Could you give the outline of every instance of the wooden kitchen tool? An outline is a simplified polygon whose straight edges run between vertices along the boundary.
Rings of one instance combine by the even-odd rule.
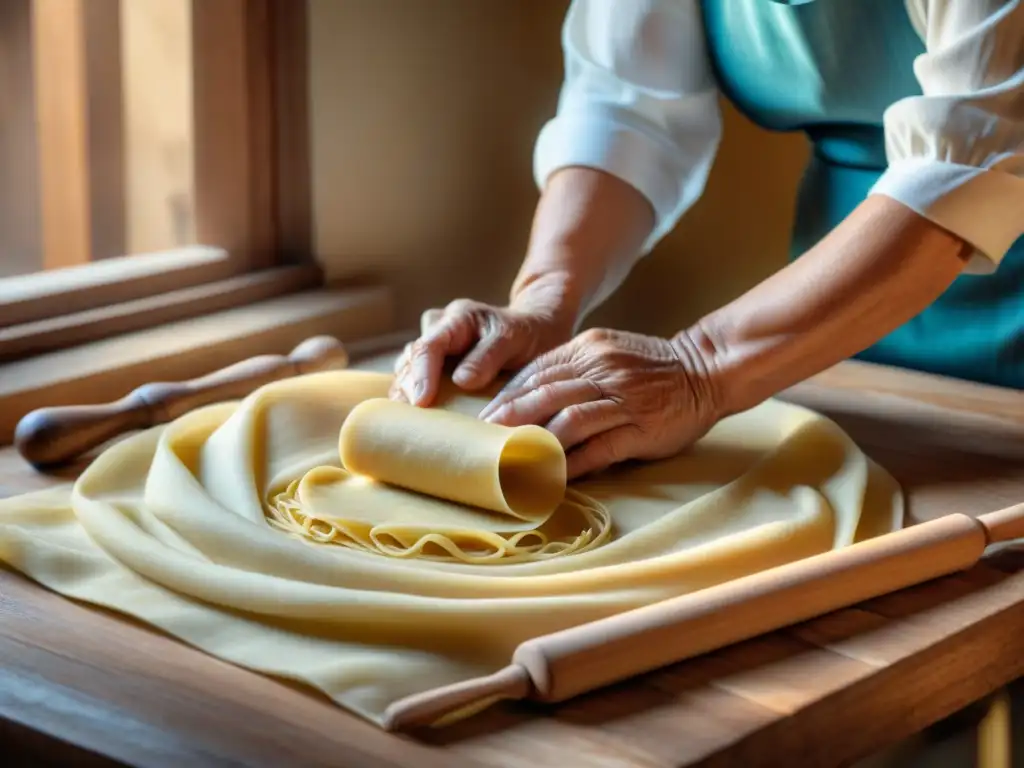
[[[306,340],[294,348],[289,355],[262,355],[242,361],[205,376],[184,382],[160,382],[144,384],[118,400],[107,404],[51,407],[36,410],[23,417],[16,427],[14,443],[21,456],[38,468],[66,464],[90,450],[123,433],[166,423],[193,409],[209,404],[243,397],[270,382],[302,374],[347,367],[349,357],[343,345],[333,337],[317,336]]]
[[[391,731],[443,723],[446,718],[497,699],[526,699],[554,703],[735,643],[973,566],[991,544],[1024,537],[1024,503],[975,518],[958,513],[722,584],[520,643],[509,665],[492,675],[424,692],[395,702],[386,710],[384,726]]]

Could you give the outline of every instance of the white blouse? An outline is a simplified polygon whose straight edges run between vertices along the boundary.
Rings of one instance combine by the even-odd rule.
[[[573,0],[562,28],[565,74],[556,116],[542,129],[535,148],[534,173],[540,187],[556,169],[572,165],[599,168],[631,184],[651,202],[657,224],[643,251],[648,252],[701,195],[719,144],[722,130],[718,88],[711,67],[699,0]],[[921,93],[900,98],[886,107],[882,115],[888,168],[870,191],[896,199],[974,246],[976,253],[969,271],[992,272],[1012,244],[1024,233],[1024,5],[1021,0],[906,0],[904,8],[926,51],[912,62]],[[766,46],[749,45],[749,56],[762,57],[767,68],[774,53]],[[871,30],[845,30],[843,34],[871,35]],[[748,24],[761,23],[751,15]]]

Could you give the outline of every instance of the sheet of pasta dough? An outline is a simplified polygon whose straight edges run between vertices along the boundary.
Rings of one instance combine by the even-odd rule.
[[[523,562],[472,563],[417,557],[394,557],[357,548],[315,543],[281,532],[267,520],[267,500],[310,472],[339,471],[339,435],[348,414],[361,402],[386,395],[389,375],[349,371],[316,374],[269,385],[240,402],[202,408],[168,425],[135,435],[105,451],[73,486],[0,501],[0,560],[59,593],[135,616],[217,657],[254,670],[305,682],[357,713],[376,722],[388,704],[405,695],[497,670],[523,640],[889,532],[903,524],[899,486],[832,422],[805,409],[773,401],[723,421],[693,448],[672,460],[617,469],[572,487],[607,506],[613,525],[605,542],[568,555]],[[440,408],[472,415],[484,406],[485,397],[448,396]]]

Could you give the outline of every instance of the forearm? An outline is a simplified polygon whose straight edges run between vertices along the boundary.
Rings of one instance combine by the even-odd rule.
[[[543,192],[535,214],[526,257],[511,290],[511,304],[541,300],[557,307],[575,327],[589,309],[621,283],[641,250],[654,225],[653,209],[641,193],[615,176],[591,168],[569,167],[552,174]]]
[[[710,314],[676,338],[697,374],[708,382],[706,389],[721,416],[744,410],[861,351],[921,312],[945,291],[963,269],[971,249],[960,240],[899,203],[885,197],[872,197],[860,205],[841,225],[801,257],[730,304]]]

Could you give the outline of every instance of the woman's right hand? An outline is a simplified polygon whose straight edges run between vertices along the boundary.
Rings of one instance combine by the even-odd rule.
[[[424,313],[421,319],[421,336],[407,345],[396,362],[394,381],[390,398],[420,406],[429,406],[436,396],[446,358],[459,358],[452,376],[453,382],[462,389],[471,391],[483,389],[492,383],[502,371],[519,369],[537,357],[569,340],[574,330],[575,316],[554,302],[520,300],[508,307],[499,307],[462,298],[451,303],[444,310],[432,309]]]

